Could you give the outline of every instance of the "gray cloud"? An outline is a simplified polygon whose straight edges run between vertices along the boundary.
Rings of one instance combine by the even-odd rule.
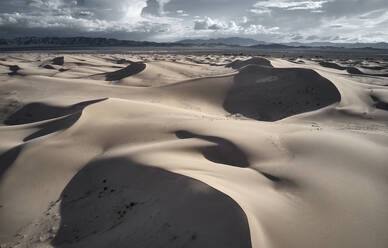
[[[147,0],[147,5],[142,11],[142,15],[150,15],[159,16],[165,14],[164,7],[170,0]]]
[[[162,12],[161,7],[158,1],[154,0],[148,0],[147,2],[147,6],[142,9],[142,16],[147,15],[149,15],[160,16]]]
[[[388,3],[384,0],[255,0],[199,0],[193,1],[181,0],[33,0],[0,1],[0,36],[5,37],[11,37],[28,35],[43,36],[59,35],[64,36],[72,36],[76,35],[114,37],[114,38],[165,41],[175,40],[192,37],[198,38],[236,36],[240,36],[275,42],[290,41],[361,41],[369,42],[388,41],[388,36],[386,29],[388,22]]]

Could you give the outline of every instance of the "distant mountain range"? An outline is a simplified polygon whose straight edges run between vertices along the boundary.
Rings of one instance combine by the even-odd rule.
[[[302,42],[279,43],[270,43],[262,41],[258,41],[253,39],[247,38],[232,37],[228,38],[208,39],[187,39],[175,42],[181,44],[187,44],[204,46],[209,45],[218,45],[241,46],[247,46],[257,48],[274,48],[283,49],[299,47],[304,48],[330,47],[335,48],[345,48],[354,49],[363,48],[384,49],[388,49],[388,43],[383,42],[377,43],[340,43],[322,42],[300,43]]]
[[[384,49],[388,49],[388,43],[383,42],[375,43],[342,43],[322,42],[303,43],[297,42],[293,42],[289,43],[285,43],[285,45],[296,47],[304,46],[305,47],[328,47],[347,48],[354,49],[361,48],[365,48]]]
[[[106,47],[115,46],[141,47],[154,46],[170,46],[170,43],[160,43],[144,41],[121,40],[113,39],[102,38],[80,37],[20,37],[22,38],[8,39],[0,39],[0,47],[53,47],[57,46],[66,47],[99,47],[108,46]]]
[[[239,46],[251,46],[261,44],[266,44],[266,42],[263,42],[252,39],[246,38],[234,37],[230,37],[228,38],[207,39],[187,39],[175,42],[175,43],[182,44],[187,44],[204,46],[209,45],[220,45]]]
[[[258,41],[253,39],[236,37],[209,39],[186,39],[175,42],[167,42],[163,43],[143,41],[122,40],[103,38],[79,37],[21,37],[23,38],[7,39],[0,39],[0,50],[6,50],[16,48],[27,49],[31,48],[38,49],[51,48],[58,47],[65,48],[110,47],[188,47],[192,46],[207,47],[217,46],[242,47],[261,49],[281,49],[310,48],[336,48],[359,49],[365,48],[372,49],[388,49],[388,43],[383,42],[377,43],[336,43],[324,42],[302,43],[297,42],[285,43],[269,43],[262,41]]]

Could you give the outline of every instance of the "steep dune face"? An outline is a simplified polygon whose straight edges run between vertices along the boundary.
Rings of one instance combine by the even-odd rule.
[[[207,147],[203,147],[199,149],[205,158],[215,163],[223,164],[232,166],[243,167],[249,167],[249,163],[244,152],[240,150],[237,146],[228,140],[223,138],[212,136],[206,136],[200,135],[186,131],[176,131],[176,136],[181,139],[193,139],[191,138],[199,139],[211,142],[213,144]]]
[[[9,125],[18,125],[31,123],[61,117],[79,112],[87,106],[106,99],[100,99],[98,100],[94,100],[78,103],[71,106],[64,107],[60,106],[51,106],[46,104],[40,103],[31,103],[24,106],[20,109],[8,117],[4,122],[4,124]]]
[[[106,73],[102,74],[105,78],[106,81],[118,81],[124,78],[132,76],[139,73],[145,69],[146,68],[146,64],[139,62],[134,62],[132,63],[126,67],[117,71],[111,72]]]
[[[7,66],[0,76],[6,83],[0,86],[0,96],[13,92],[22,105],[5,117],[9,125],[0,126],[0,243],[5,247],[161,247],[357,247],[387,247],[388,192],[387,147],[388,133],[387,88],[373,78],[351,76],[346,71],[334,72],[311,61],[297,64],[278,59],[253,59],[265,65],[245,63],[231,74],[219,75],[219,64],[214,70],[215,76],[175,81],[156,87],[133,87],[122,84],[105,84],[103,80],[90,78],[98,68],[104,70],[120,57],[86,56],[65,57],[66,78],[59,74],[9,76]],[[9,63],[24,63],[22,67],[35,68],[41,65],[33,60],[35,55],[22,58],[7,57]],[[146,73],[151,76],[153,67],[148,65],[144,71],[120,80],[129,81]],[[165,66],[172,70],[190,68],[169,62]],[[82,63],[85,70],[81,73],[70,63]],[[141,55],[152,65],[152,56]],[[206,76],[211,65],[202,71]],[[177,70],[176,76],[185,71]],[[125,61],[135,59],[124,57]]]
[[[105,247],[112,245],[116,247],[144,247],[150,246],[179,247],[251,247],[249,231],[245,214],[235,202],[224,194],[199,181],[160,169],[134,163],[124,158],[107,158],[94,161],[85,166],[70,182],[62,193],[62,200],[60,208],[61,222],[58,232],[53,242],[54,246],[78,247],[82,246]]]
[[[229,112],[233,114],[240,113],[247,117],[264,121],[274,121],[285,118],[289,116],[305,112],[316,110],[340,101],[341,97],[336,87],[328,80],[322,77],[312,70],[304,69],[280,69],[261,66],[249,65],[244,68],[235,76],[233,86],[229,91],[224,103],[224,108]]]

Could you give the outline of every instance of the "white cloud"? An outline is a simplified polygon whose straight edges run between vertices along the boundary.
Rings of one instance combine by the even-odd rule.
[[[254,8],[250,10],[251,12],[259,15],[264,14],[268,14],[272,11],[270,9],[264,8]]]
[[[327,0],[319,1],[299,1],[279,0],[273,0],[269,1],[267,0],[265,1],[260,1],[255,4],[254,3],[254,7],[259,8],[259,7],[270,8],[283,8],[288,10],[307,9],[317,9],[321,8],[323,4],[328,2]]]
[[[247,34],[278,34],[279,27],[266,27],[262,25],[256,24],[250,24],[249,26],[244,29],[244,33]]]
[[[122,8],[124,15],[122,21],[124,22],[128,21],[137,22],[142,20],[143,19],[141,15],[143,8],[147,6],[145,1],[135,1],[133,2],[128,2],[127,4],[123,4]]]
[[[292,10],[310,10],[315,12],[320,11],[324,4],[329,2],[329,0],[312,0],[306,1],[284,0],[264,0],[258,2],[254,4],[252,9],[250,11],[254,13],[259,14],[270,13],[272,8],[273,9],[282,9],[291,11]]]
[[[194,29],[197,30],[215,30],[226,29],[228,28],[228,24],[224,22],[217,19],[213,19],[209,17],[205,17],[204,19],[196,20],[194,23]]]
[[[177,10],[176,12],[179,16],[186,17],[190,15],[185,11],[183,10]]]
[[[244,15],[241,19],[242,24],[243,23],[247,23],[249,19],[245,16]]]
[[[222,32],[222,34],[235,35],[242,34],[246,35],[267,34],[277,34],[279,27],[266,27],[262,25],[258,24],[249,24],[247,18],[242,18],[237,21],[232,20],[230,21],[223,21],[218,19],[214,19],[209,17],[206,17],[202,19],[197,19],[194,23],[194,30],[200,31],[215,32]]]

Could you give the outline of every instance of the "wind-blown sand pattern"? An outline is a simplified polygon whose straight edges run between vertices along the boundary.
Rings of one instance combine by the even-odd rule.
[[[36,54],[2,54],[0,62],[0,119],[3,124],[0,128],[0,247],[125,247],[289,247],[353,247],[388,247],[388,86],[386,61],[331,61],[319,59],[303,59],[293,60],[225,55],[198,56],[194,55],[58,55]]]

